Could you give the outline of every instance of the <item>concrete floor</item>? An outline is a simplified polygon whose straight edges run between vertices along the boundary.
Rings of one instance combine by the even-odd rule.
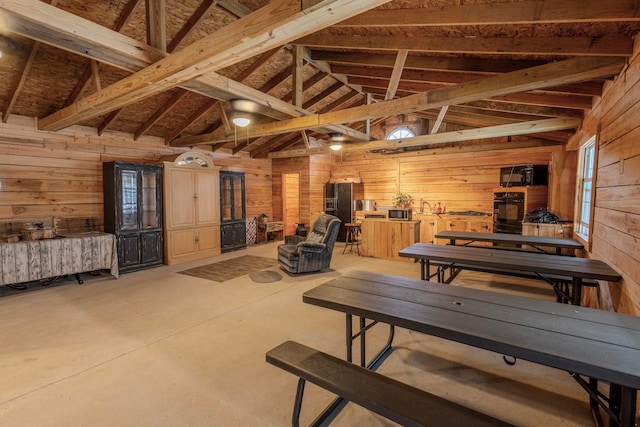
[[[276,258],[276,243],[267,243],[206,260],[122,275],[119,279],[87,277],[84,285],[71,284],[0,297],[0,425],[7,427],[48,426],[287,426],[290,420],[297,378],[264,362],[266,351],[289,338],[344,358],[344,315],[302,303],[301,293],[352,268],[419,278],[418,264],[359,257],[354,253],[342,255],[343,242],[337,244],[331,269],[318,274],[291,277],[282,272],[283,280],[271,283],[256,283],[246,276],[220,283],[175,273],[191,267],[247,254]],[[519,360],[515,366],[507,366],[500,355],[400,329],[395,340],[396,349],[378,371],[522,426],[592,426],[586,393],[565,373]],[[514,280],[463,272],[455,282],[461,286],[487,287],[495,291],[519,293],[537,298],[554,299],[550,288],[536,282],[513,286]],[[333,421],[335,426],[386,426],[395,425],[351,404]],[[334,396],[310,384],[306,390],[302,419],[307,425]],[[382,342],[387,330],[380,328],[368,342],[373,346]]]

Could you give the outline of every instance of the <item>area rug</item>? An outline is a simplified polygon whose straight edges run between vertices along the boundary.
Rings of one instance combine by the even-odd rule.
[[[230,259],[182,271],[178,273],[219,282],[222,282],[270,267],[276,265],[276,259],[272,258],[260,257],[248,255],[244,255],[237,258]]]
[[[276,282],[284,278],[278,272],[267,270],[263,271],[259,271],[248,274],[251,280],[257,283],[267,283]]]

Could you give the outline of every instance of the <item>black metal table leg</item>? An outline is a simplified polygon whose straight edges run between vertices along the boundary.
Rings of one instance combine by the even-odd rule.
[[[572,286],[572,301],[573,305],[579,306],[581,305],[582,293],[582,279],[579,277],[573,277]]]

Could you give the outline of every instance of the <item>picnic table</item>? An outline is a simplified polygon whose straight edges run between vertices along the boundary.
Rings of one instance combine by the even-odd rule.
[[[529,361],[568,372],[588,394],[595,423],[602,425],[600,408],[608,415],[611,426],[632,427],[635,421],[637,391],[640,387],[640,317],[574,306],[463,287],[449,286],[426,281],[361,271],[353,271],[303,293],[303,302],[345,313],[347,321],[347,354],[351,356],[351,348],[355,340],[360,339],[362,349],[367,330],[379,323],[390,325],[389,341],[367,366],[374,367],[392,351],[393,327],[400,327]],[[609,396],[603,396],[597,387],[598,381],[609,382]],[[353,315],[360,318],[360,329],[353,333]],[[363,366],[367,356],[361,354]]]

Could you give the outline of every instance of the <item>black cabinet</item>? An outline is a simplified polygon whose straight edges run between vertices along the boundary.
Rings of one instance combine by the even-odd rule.
[[[239,249],[246,247],[246,223],[245,200],[245,178],[244,173],[220,171],[221,240],[221,251],[226,252]]]
[[[103,180],[105,231],[116,235],[119,269],[123,273],[157,266],[163,264],[162,194],[162,167],[158,165],[151,165],[121,162],[108,162],[103,164]]]

